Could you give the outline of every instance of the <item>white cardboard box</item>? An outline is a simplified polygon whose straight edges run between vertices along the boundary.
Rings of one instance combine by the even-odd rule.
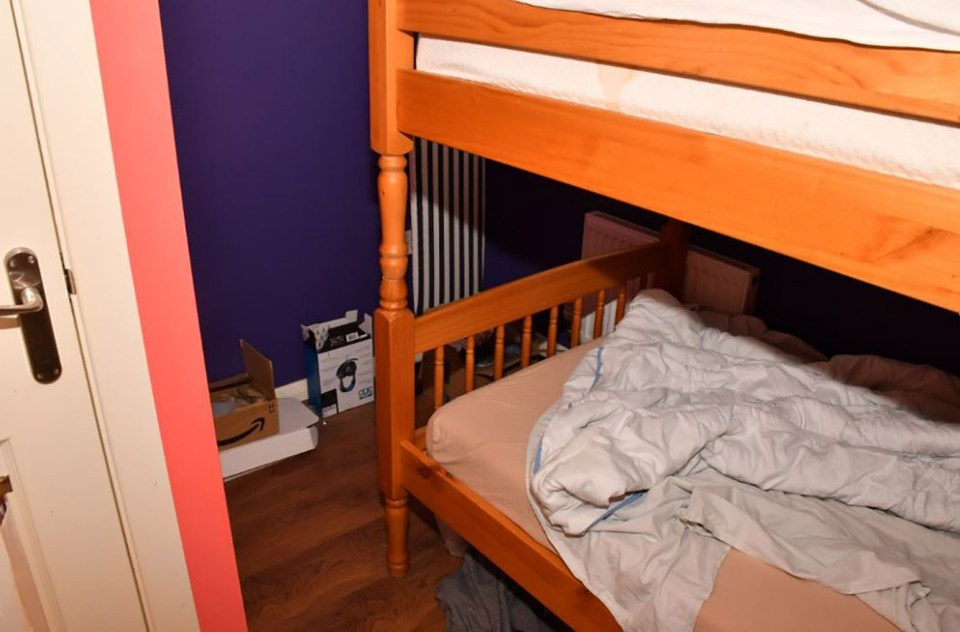
[[[220,451],[222,476],[226,479],[257,469],[292,456],[312,450],[318,445],[317,416],[308,408],[294,398],[281,398],[277,400],[279,411],[279,432],[275,435]]]
[[[361,322],[355,309],[347,312],[343,318],[301,327],[305,344],[308,396],[310,403],[326,418],[360,405],[374,401],[374,364],[371,317],[367,314]]]

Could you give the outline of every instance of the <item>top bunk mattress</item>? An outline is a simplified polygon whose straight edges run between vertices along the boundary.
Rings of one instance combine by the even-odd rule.
[[[767,0],[761,3],[754,0],[517,0],[523,3],[541,7],[636,19],[685,21],[708,24],[746,26],[778,30],[812,37],[844,40],[874,46],[914,48],[960,52],[960,11],[953,0]]]
[[[588,106],[771,147],[915,181],[960,189],[960,126],[940,124],[744,88],[575,59],[476,44],[422,37],[417,45],[417,70]]]

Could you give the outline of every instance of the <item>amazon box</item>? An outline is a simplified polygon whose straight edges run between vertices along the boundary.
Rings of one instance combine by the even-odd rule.
[[[343,318],[301,327],[305,351],[309,403],[326,418],[360,405],[374,401],[374,362],[371,319],[368,314],[360,321],[357,310],[347,311]]]
[[[279,416],[274,384],[272,362],[246,341],[240,340],[245,372],[231,378],[210,384],[210,394],[214,417],[215,433],[219,449],[222,450],[247,443],[276,434],[279,430]]]

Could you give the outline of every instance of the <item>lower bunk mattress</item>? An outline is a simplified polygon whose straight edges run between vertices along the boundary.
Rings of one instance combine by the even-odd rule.
[[[560,396],[565,381],[584,355],[601,343],[601,339],[568,351],[458,398],[439,409],[430,421],[427,434],[427,450],[438,463],[483,497],[546,548],[552,548],[529,503],[525,486],[525,461],[530,433],[538,419]],[[701,609],[694,629],[698,632],[769,631],[892,631],[898,629],[854,596],[842,595],[815,583],[798,579],[734,549],[728,553],[718,572],[712,593]]]

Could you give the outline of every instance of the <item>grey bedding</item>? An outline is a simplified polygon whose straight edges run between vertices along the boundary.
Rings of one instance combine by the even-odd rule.
[[[840,358],[833,362],[808,365],[749,338],[736,337],[710,328],[664,293],[647,291],[634,300],[626,318],[598,350],[585,357],[567,382],[562,398],[540,419],[531,438],[528,471],[530,498],[552,544],[572,570],[607,606],[625,629],[690,630],[728,548],[735,547],[790,573],[857,596],[904,630],[960,630],[960,469],[960,427],[925,418],[960,420],[960,381],[928,368],[922,370],[877,359]],[[883,394],[848,382],[884,388]]]

